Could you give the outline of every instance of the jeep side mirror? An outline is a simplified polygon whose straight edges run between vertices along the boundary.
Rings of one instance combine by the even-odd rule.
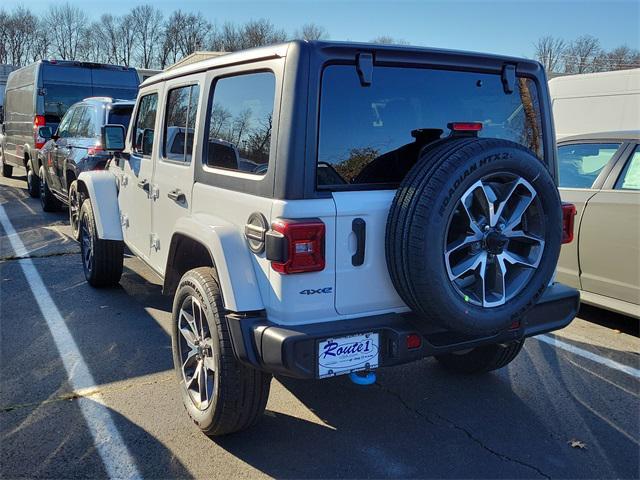
[[[38,128],[38,136],[42,138],[46,141],[52,138],[53,137],[53,133],[51,127],[47,126],[42,126]]]
[[[108,151],[117,152],[122,152],[125,147],[125,130],[122,125],[108,124],[102,127],[101,135],[103,148]]]

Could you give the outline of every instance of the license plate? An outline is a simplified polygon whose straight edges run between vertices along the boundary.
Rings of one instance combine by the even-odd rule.
[[[329,339],[320,342],[318,346],[318,374],[319,378],[334,376],[367,369],[373,369],[378,367],[379,359],[379,333],[366,333]]]

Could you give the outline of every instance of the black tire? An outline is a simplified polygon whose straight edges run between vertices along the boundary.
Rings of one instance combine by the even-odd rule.
[[[561,247],[561,203],[557,188],[545,166],[531,151],[520,145],[506,140],[469,138],[450,138],[423,150],[417,163],[402,182],[392,203],[386,228],[386,256],[391,280],[402,299],[417,315],[417,328],[435,324],[448,329],[472,335],[487,335],[508,328],[537,302],[553,275]],[[461,198],[476,182],[489,176],[502,174],[525,180],[536,192],[536,218],[545,225],[544,236],[537,268],[530,270],[528,281],[520,284],[503,304],[496,306],[478,305],[461,293],[450,279],[444,257],[449,228]],[[485,245],[486,238],[477,244]]]
[[[90,199],[86,199],[83,203],[80,212],[81,254],[85,278],[90,285],[96,288],[114,286],[119,282],[123,271],[124,251],[124,245],[123,241],[106,240],[98,238],[93,211]]]
[[[515,359],[522,349],[525,339],[504,344],[496,344],[475,348],[469,351],[462,353],[451,353],[435,357],[445,369],[458,373],[469,374],[484,373],[502,368]]]
[[[6,178],[11,178],[13,174],[13,166],[9,165],[5,163],[4,153],[4,149],[0,147],[0,161],[2,168],[2,176]]]
[[[78,190],[77,180],[74,180],[69,187],[68,197],[69,221],[71,229],[72,238],[77,241],[80,241],[80,224],[79,222],[80,210],[84,201],[84,193]]]
[[[38,198],[40,195],[40,183],[39,178],[35,171],[34,172],[33,165],[29,159],[26,164],[27,176],[27,190],[29,194],[32,198]]]
[[[208,266],[189,270],[181,279],[174,298],[172,325],[172,343],[174,364],[180,385],[184,406],[191,419],[208,436],[218,436],[238,432],[251,426],[259,420],[265,409],[270,389],[271,375],[242,364],[235,358],[225,317],[225,311],[219,286],[214,270]],[[186,315],[180,312],[190,310],[194,318],[198,318],[195,305],[199,305],[198,310],[204,314],[206,321],[194,329],[202,331],[200,345],[208,345],[197,359],[191,379],[183,369],[183,364],[187,365],[183,358],[188,349],[193,352],[180,328],[181,323],[186,329]],[[210,376],[196,377],[200,387],[200,378],[204,378],[204,388],[197,390],[207,392],[205,401],[200,401],[202,395],[195,399],[194,387],[195,373],[201,365],[208,365],[213,367],[206,370]],[[209,379],[211,379],[211,391],[209,391]]]
[[[61,206],[60,202],[53,194],[49,188],[46,179],[44,168],[45,167],[41,166],[39,172],[39,194],[41,206],[44,212],[54,212],[59,210]]]

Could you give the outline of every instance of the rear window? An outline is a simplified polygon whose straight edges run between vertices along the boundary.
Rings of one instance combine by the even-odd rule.
[[[74,85],[52,84],[45,84],[44,89],[44,95],[45,119],[47,123],[59,123],[63,116],[72,105],[94,94],[90,85]]]
[[[129,125],[132,113],[133,107],[131,106],[121,106],[117,107],[113,107],[109,112],[108,117],[108,124],[116,124],[123,125],[126,131]]]
[[[537,90],[532,80],[519,78],[514,93],[505,94],[500,75],[416,68],[374,67],[372,85],[362,87],[355,67],[350,65],[333,65],[326,67],[323,74],[319,134],[317,180],[318,187],[347,189],[352,185],[367,185],[395,188],[415,162],[420,149],[425,144],[449,133],[447,124],[451,122],[482,122],[483,127],[478,136],[507,139],[521,144],[532,150],[539,158],[543,159],[542,132]]]

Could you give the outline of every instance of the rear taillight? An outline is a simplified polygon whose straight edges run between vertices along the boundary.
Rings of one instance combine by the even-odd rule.
[[[324,253],[325,243],[325,224],[318,219],[302,219],[296,220],[280,219],[272,224],[272,229],[267,235],[267,258],[271,260],[272,269],[282,274],[291,274],[324,270],[325,265],[325,257]]]
[[[562,243],[565,244],[569,243],[573,241],[574,233],[574,221],[576,213],[577,213],[575,205],[570,203],[566,203],[562,202]]]
[[[95,145],[95,146],[88,148],[88,152],[87,152],[89,156],[93,156],[97,154],[105,152],[101,145]]]
[[[45,126],[46,123],[44,115],[36,115],[34,118],[33,127],[35,148],[38,149],[42,148],[46,142],[46,140],[38,135],[39,128]]]

